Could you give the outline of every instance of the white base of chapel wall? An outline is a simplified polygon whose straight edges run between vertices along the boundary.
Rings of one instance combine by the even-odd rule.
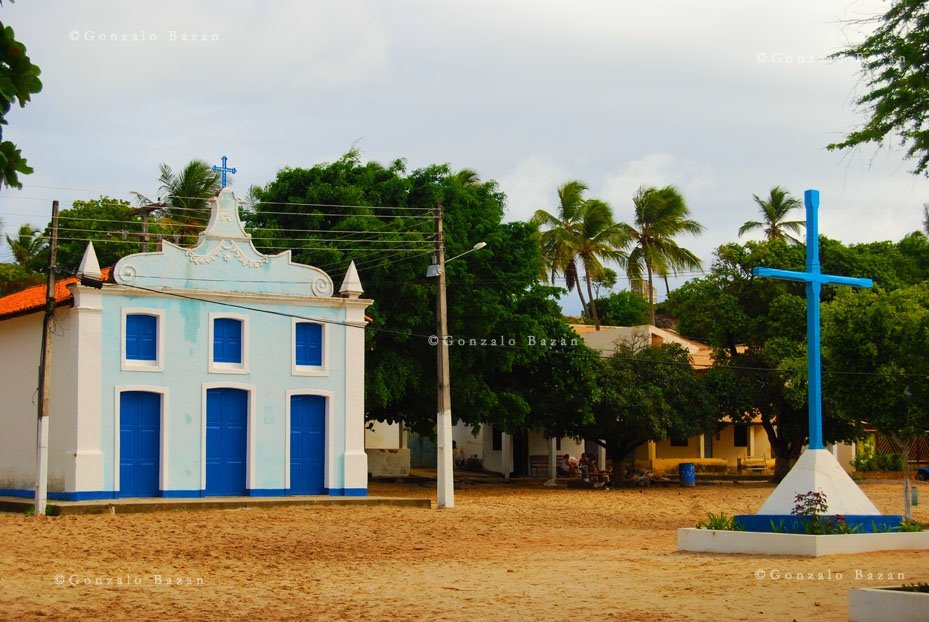
[[[346,452],[343,457],[344,473],[343,493],[347,496],[363,496],[367,494],[368,468],[367,455],[363,451],[359,452]]]

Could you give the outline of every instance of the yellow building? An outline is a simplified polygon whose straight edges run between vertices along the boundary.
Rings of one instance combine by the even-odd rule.
[[[764,471],[773,467],[774,462],[769,441],[758,418],[749,424],[720,423],[716,434],[703,434],[685,439],[667,439],[657,442],[649,442],[635,451],[635,466],[659,472],[675,470],[680,462],[690,462],[722,470],[731,468]],[[708,345],[684,338],[676,332],[649,325],[626,327],[601,326],[599,332],[592,325],[572,325],[573,329],[583,338],[587,346],[606,355],[613,353],[618,345],[624,344],[659,345],[665,343],[677,343],[689,351],[692,366],[697,369],[706,369],[713,364],[712,349]]]

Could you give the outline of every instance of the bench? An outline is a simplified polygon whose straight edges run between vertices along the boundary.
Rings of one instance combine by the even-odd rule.
[[[530,455],[529,460],[530,476],[543,476],[548,475],[549,465],[549,455]]]
[[[747,457],[745,458],[739,458],[737,464],[738,471],[746,470],[756,472],[762,472],[767,471],[768,467],[767,460],[765,457]]]

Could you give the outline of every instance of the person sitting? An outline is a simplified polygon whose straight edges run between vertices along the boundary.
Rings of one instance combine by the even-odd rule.
[[[559,475],[570,477],[574,477],[577,465],[577,460],[572,457],[567,453],[563,457],[563,458],[557,469]]]
[[[586,480],[589,476],[589,465],[590,467],[589,459],[587,453],[582,453],[577,466],[580,476]]]
[[[608,487],[610,482],[610,474],[611,468],[609,468],[605,471],[600,469],[596,457],[591,456],[589,463],[590,467],[590,473],[592,481],[596,484],[599,484],[605,487]]]

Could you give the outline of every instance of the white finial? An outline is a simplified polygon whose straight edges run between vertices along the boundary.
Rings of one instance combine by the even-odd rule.
[[[342,296],[348,298],[359,298],[363,291],[354,261],[352,261],[344,278],[341,287],[339,291]]]
[[[99,264],[92,242],[88,242],[86,249],[77,272],[81,275],[97,279],[102,279],[102,273]]]

